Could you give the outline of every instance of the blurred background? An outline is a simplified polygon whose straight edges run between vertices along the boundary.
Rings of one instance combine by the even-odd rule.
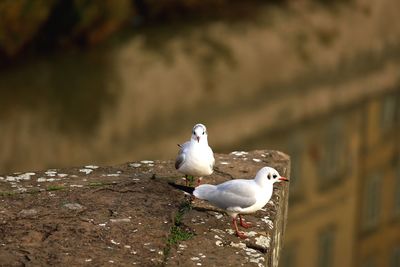
[[[400,0],[177,0],[165,1],[143,0],[0,0],[0,174],[90,164],[114,164],[143,159],[174,159],[177,152],[176,144],[189,140],[192,126],[200,121],[208,127],[210,143],[216,153],[227,153],[234,150],[275,149],[288,153],[292,160],[289,218],[281,266],[322,266],[400,267]]]

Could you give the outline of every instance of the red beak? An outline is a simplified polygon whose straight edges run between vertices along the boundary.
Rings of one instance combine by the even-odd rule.
[[[284,177],[280,177],[278,180],[282,181],[289,182],[289,179],[288,179]]]

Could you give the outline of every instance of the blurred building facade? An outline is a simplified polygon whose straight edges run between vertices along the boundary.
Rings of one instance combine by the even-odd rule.
[[[287,151],[292,157],[292,176],[289,216],[290,215],[281,265],[285,267],[304,266],[356,266],[365,267],[382,266],[395,267],[400,265],[400,207],[400,139],[399,135],[400,125],[400,88],[391,89],[359,100],[347,107],[321,117],[315,118],[316,122],[307,124],[297,130],[293,135],[303,140],[294,140],[295,145],[288,147]]]
[[[362,171],[359,176],[358,205],[356,248],[356,266],[387,266],[391,267],[400,266],[400,193],[400,157],[399,150],[400,146],[399,123],[400,113],[399,104],[400,98],[399,89],[397,92],[368,99],[365,106],[365,116],[362,131],[363,140],[360,152],[360,162]]]

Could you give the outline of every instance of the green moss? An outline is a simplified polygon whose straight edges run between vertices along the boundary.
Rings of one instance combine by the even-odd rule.
[[[90,182],[89,185],[91,187],[97,187],[107,185],[106,183],[100,182]]]
[[[33,189],[28,190],[25,192],[9,191],[4,191],[0,192],[0,197],[3,197],[12,196],[25,193],[28,194],[36,194],[41,192],[40,189],[33,188]]]
[[[194,186],[195,179],[194,176],[191,176],[187,175],[186,178],[188,182],[189,187],[190,186]]]
[[[179,226],[174,225],[172,228],[171,228],[169,237],[167,241],[169,245],[171,245],[179,243],[180,241],[184,241],[190,239],[194,234],[190,232],[186,231]]]
[[[36,194],[41,192],[41,190],[37,188],[34,188],[25,192],[28,194]]]
[[[53,191],[64,190],[65,188],[64,186],[56,185],[51,185],[53,186],[49,186],[45,189],[48,191]]]
[[[183,217],[183,215],[191,209],[191,203],[187,201],[186,201],[181,204],[177,213],[174,219],[174,223],[170,230],[169,236],[168,236],[165,248],[164,249],[164,262],[165,262],[170,252],[171,248],[171,246],[177,244],[181,241],[184,241],[189,239],[193,237],[194,235],[193,233],[184,229],[182,224],[181,221]]]
[[[2,191],[1,193],[0,191],[0,196],[4,197],[7,196],[12,196],[17,194],[17,192],[11,191]]]
[[[175,216],[174,220],[174,224],[171,228],[170,230],[170,234],[167,240],[168,244],[175,244],[179,242],[180,241],[182,241],[190,239],[193,235],[193,233],[189,232],[182,228],[181,220],[182,220],[184,214],[190,210],[191,208],[191,203],[187,201],[186,201],[181,204],[177,213]]]
[[[178,212],[175,217],[174,220],[174,224],[178,226],[181,224],[181,220],[184,214],[189,211],[192,207],[190,202],[186,201],[182,203],[181,204],[179,208]]]

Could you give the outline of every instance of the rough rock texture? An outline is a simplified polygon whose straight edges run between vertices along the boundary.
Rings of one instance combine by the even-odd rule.
[[[43,172],[20,173],[0,176],[0,262],[2,266],[42,266],[111,265],[124,266],[128,265],[151,266],[157,265],[170,266],[266,266],[277,266],[284,230],[287,210],[288,192],[288,184],[277,184],[272,199],[263,210],[251,216],[245,216],[246,220],[253,223],[253,227],[245,230],[249,238],[243,241],[234,235],[230,225],[230,218],[201,200],[190,201],[189,197],[168,185],[168,180],[183,184],[182,176],[175,170],[171,161],[141,161],[110,167],[87,166],[80,168],[50,170]],[[217,183],[236,178],[252,178],[260,168],[267,165],[274,167],[284,176],[289,176],[289,159],[287,155],[274,151],[256,151],[250,152],[234,152],[228,155],[216,155],[216,170],[213,175],[204,178],[203,183]]]

